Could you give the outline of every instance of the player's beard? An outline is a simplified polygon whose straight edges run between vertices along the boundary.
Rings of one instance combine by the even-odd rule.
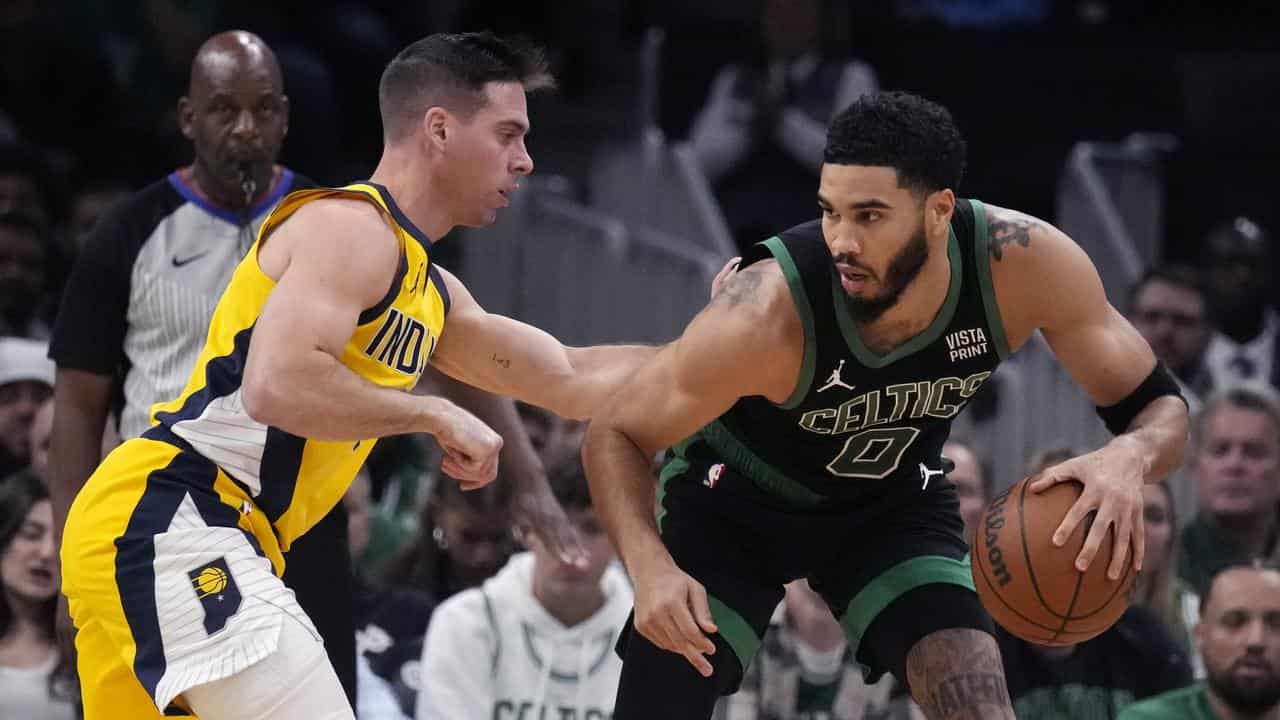
[[[884,289],[877,295],[870,298],[847,296],[849,306],[856,320],[863,322],[873,322],[898,302],[902,293],[917,277],[928,258],[929,250],[923,221],[908,242],[892,259],[880,283]]]
[[[1268,680],[1246,684],[1238,682],[1229,670],[1220,672],[1209,671],[1207,680],[1210,687],[1225,703],[1240,713],[1252,716],[1261,714],[1280,703],[1280,677],[1273,672]]]

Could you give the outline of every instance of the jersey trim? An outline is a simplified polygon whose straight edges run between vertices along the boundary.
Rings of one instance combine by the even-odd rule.
[[[812,383],[817,354],[815,329],[813,313],[799,270],[782,240],[776,236],[763,242],[777,261],[782,271],[801,321],[804,335],[804,341],[802,365],[794,389],[786,401],[778,406],[787,409],[797,407],[807,395]]]
[[[382,185],[369,181],[365,181],[352,184],[366,186],[375,190],[384,202],[386,207],[398,225],[421,243],[424,249],[430,250],[432,242],[403,212],[396,203],[390,192]]]
[[[851,313],[847,310],[847,298],[839,281],[838,274],[833,271],[831,277],[832,291],[838,324],[849,348],[859,362],[869,368],[877,369],[887,366],[932,344],[950,324],[955,312],[960,294],[963,277],[962,257],[954,230],[949,227],[948,240],[948,255],[950,266],[950,281],[948,291],[942,307],[927,328],[884,355],[878,355],[863,343]]]
[[[992,333],[999,358],[1003,361],[1011,354],[992,281],[988,230],[985,207],[979,200],[969,200],[973,208],[975,223],[975,260],[979,285],[989,328]]]
[[[394,302],[400,291],[401,286],[407,273],[408,266],[407,255],[401,248],[399,261],[395,275],[386,294],[378,303],[362,311],[357,320],[358,325],[364,325],[372,322],[380,317]]]
[[[1005,333],[1005,321],[1000,319],[1000,302],[996,302],[996,286],[991,281],[991,237],[987,233],[987,208],[978,200],[970,200],[968,204],[973,205],[973,216],[974,264],[978,266],[978,287],[982,289],[982,306],[987,312],[987,327],[991,329],[992,338],[996,341],[996,351],[1002,361],[1010,356],[1009,337]]]
[[[877,576],[854,596],[839,620],[848,640],[853,656],[857,656],[861,639],[876,617],[895,600],[909,591],[926,584],[945,583],[957,585],[976,592],[973,583],[969,555],[960,560],[939,555],[923,555],[908,559],[894,566]]]
[[[814,507],[827,498],[788,477],[762,459],[743,443],[719,420],[715,420],[700,431],[701,437],[733,467],[748,477],[761,489],[801,507]]]
[[[761,640],[748,622],[739,613],[709,592],[707,596],[709,609],[716,624],[718,631],[736,655],[744,672],[758,651],[761,644]]]
[[[444,305],[444,313],[447,318],[451,306],[451,299],[447,288],[440,272],[434,263],[428,264],[428,273],[431,280],[438,292]]]
[[[244,219],[239,213],[214,205],[200,195],[182,179],[178,171],[173,171],[167,178],[171,186],[186,200],[210,215],[237,226],[244,224]],[[287,168],[283,168],[281,177],[273,191],[249,209],[248,218],[254,218],[266,210],[274,206],[292,189],[293,171]]]

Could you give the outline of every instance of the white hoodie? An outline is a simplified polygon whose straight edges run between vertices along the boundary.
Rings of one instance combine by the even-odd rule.
[[[545,610],[532,593],[533,554],[523,553],[513,556],[503,569],[479,588],[468,589],[446,600],[434,612],[425,637],[416,710],[416,720],[607,720],[611,719],[622,663],[613,650],[633,603],[632,591],[624,573],[613,564],[600,579],[606,603],[588,619],[568,629]]]

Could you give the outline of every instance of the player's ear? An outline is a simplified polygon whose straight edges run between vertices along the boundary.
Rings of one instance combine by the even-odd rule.
[[[952,189],[947,188],[929,194],[926,198],[926,216],[931,224],[935,227],[942,227],[948,225],[956,204],[956,199]]]
[[[450,128],[450,113],[442,107],[437,105],[429,108],[424,114],[422,120],[422,125],[426,142],[442,150],[448,139]]]

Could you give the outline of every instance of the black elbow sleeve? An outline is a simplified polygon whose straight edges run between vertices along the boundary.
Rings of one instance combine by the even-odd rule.
[[[1126,431],[1134,418],[1152,402],[1159,397],[1167,395],[1175,396],[1186,403],[1176,380],[1162,362],[1158,361],[1153,370],[1137,388],[1118,403],[1110,406],[1097,408],[1097,412],[1112,435],[1118,435]]]

